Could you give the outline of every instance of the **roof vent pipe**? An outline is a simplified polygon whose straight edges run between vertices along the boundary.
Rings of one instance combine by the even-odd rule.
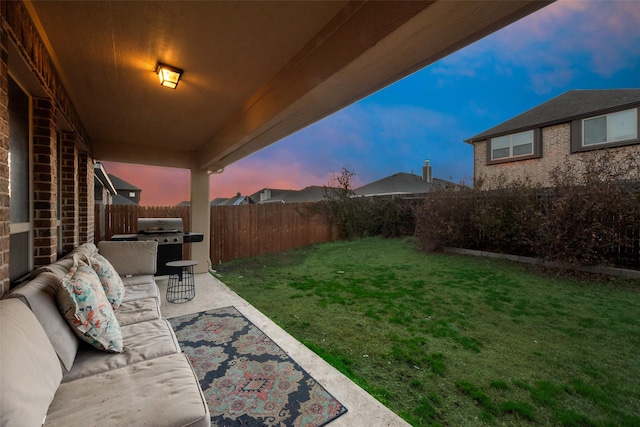
[[[432,181],[432,168],[429,163],[429,160],[425,160],[425,164],[422,169],[422,180],[425,182],[431,183]]]

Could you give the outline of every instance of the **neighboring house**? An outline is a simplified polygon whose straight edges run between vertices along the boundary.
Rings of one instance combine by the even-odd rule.
[[[223,198],[220,197],[213,199],[210,203],[211,206],[218,206],[227,201],[228,200],[230,199],[226,198]]]
[[[429,192],[435,187],[441,185],[456,185],[448,181],[432,177],[432,168],[427,160],[423,167],[422,176],[401,172],[366,185],[353,190],[355,195],[368,197],[377,196],[401,196],[405,197],[417,194],[423,194]],[[326,186],[309,186],[300,190],[284,190],[264,188],[248,197],[249,201],[244,200],[245,196],[238,195],[231,199],[217,198],[210,202],[212,206],[223,205],[234,205],[252,203],[298,203],[323,201],[328,199]],[[340,189],[328,189],[338,191]]]
[[[140,201],[141,189],[135,186],[112,174],[108,174],[117,192],[121,197],[114,197],[113,204],[125,205],[126,204],[139,204]],[[123,200],[125,199],[129,201]]]
[[[249,196],[242,196],[239,192],[237,195],[231,198],[218,198],[211,202],[211,206],[238,206],[242,205],[255,204],[255,201]]]
[[[427,160],[423,166],[422,177],[411,173],[400,172],[373,182],[362,186],[353,190],[355,196],[366,197],[383,196],[400,197],[406,197],[415,194],[422,194],[430,192],[435,187],[441,185],[452,184],[451,182],[432,177],[432,168]]]
[[[260,203],[296,203],[313,202],[325,200],[326,198],[325,188],[321,186],[310,186],[300,190],[273,190],[265,189],[259,193],[260,197]]]
[[[633,153],[640,154],[640,142],[638,131],[640,108],[640,89],[619,89],[615,90],[572,90],[464,141],[474,146],[474,180],[481,178],[492,179],[503,173],[507,180],[526,179],[548,186],[550,172],[567,161],[576,161],[593,154],[594,150],[609,149],[616,158],[623,158]]]
[[[94,200],[95,204],[106,205],[112,204],[113,197],[117,194],[117,190],[103,166],[99,161],[94,164]]]
[[[100,235],[98,236],[101,240],[105,240],[105,206],[114,204],[114,198],[118,197],[116,189],[103,166],[101,162],[94,162],[94,204],[98,206],[99,208],[97,212],[98,217],[93,220],[99,224]]]
[[[257,192],[250,195],[250,197],[258,203],[270,203],[274,202],[278,203],[282,203],[285,196],[294,190],[273,189],[269,188],[264,188]]]

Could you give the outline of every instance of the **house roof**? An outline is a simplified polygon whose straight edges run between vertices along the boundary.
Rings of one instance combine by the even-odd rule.
[[[466,140],[467,144],[487,139],[494,136],[522,131],[543,126],[548,126],[566,122],[580,118],[606,113],[612,110],[640,104],[640,89],[614,89],[610,90],[571,90],[481,133]]]
[[[256,201],[260,203],[269,202],[274,200],[279,201],[285,195],[293,190],[276,189],[268,188],[264,188],[254,193],[249,196],[251,199]],[[271,194],[271,197],[261,202],[260,197],[265,190],[269,190]]]
[[[109,193],[113,195],[117,193],[117,189],[116,189],[103,166],[99,161],[94,164],[94,178],[96,182],[107,189]]]
[[[353,190],[356,195],[361,196],[389,195],[398,194],[404,194],[425,193],[430,191],[434,186],[447,184],[449,182],[437,178],[433,178],[432,182],[423,181],[421,176],[400,172],[393,175],[386,177],[365,185]]]
[[[219,206],[236,206],[244,204],[252,204],[256,203],[248,196],[245,196],[239,195],[241,196],[235,196],[231,198],[224,200],[217,204]],[[213,206],[213,201],[212,204]]]
[[[210,203],[211,206],[216,206],[220,205],[226,201],[228,200],[228,198],[224,198],[221,197],[213,199]]]
[[[137,205],[137,203],[126,197],[119,194],[114,194],[112,200],[112,204],[115,205]]]
[[[130,183],[112,174],[108,174],[108,175],[114,186],[116,190],[137,191],[142,191],[141,189]]]
[[[308,202],[321,201],[326,199],[326,194],[323,186],[310,186],[298,191],[291,191],[284,195],[283,201],[286,203],[297,203]]]

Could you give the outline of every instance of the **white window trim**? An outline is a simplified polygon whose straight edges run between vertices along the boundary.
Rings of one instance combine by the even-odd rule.
[[[534,155],[535,151],[535,133],[533,129],[527,131],[512,133],[514,134],[503,135],[499,137],[495,137],[490,139],[490,143],[491,156],[490,154],[491,161],[500,161],[504,160],[515,159],[526,156],[530,156]],[[525,133],[531,133],[531,152],[517,155],[513,155],[513,137],[516,135],[522,134]],[[509,156],[496,158],[494,156],[493,140],[501,137],[509,137],[509,148],[510,154]]]
[[[613,144],[626,141],[630,141],[638,139],[638,122],[637,118],[638,112],[636,107],[631,109],[623,110],[597,116],[589,117],[585,118],[581,120],[581,139],[580,143],[582,148],[598,147],[596,146],[604,145]],[[636,118],[635,129],[635,133],[634,137],[628,139],[622,140],[606,141],[588,144],[585,144],[585,122],[589,120],[597,119],[603,117],[607,117],[607,129],[609,124],[609,117],[613,114],[622,113],[629,111],[633,111]]]

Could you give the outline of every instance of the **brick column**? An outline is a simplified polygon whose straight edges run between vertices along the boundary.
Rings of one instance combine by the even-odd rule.
[[[76,196],[76,191],[79,187],[79,176],[78,171],[79,155],[77,147],[75,134],[71,132],[62,132],[59,141],[61,145],[61,166],[60,170],[61,178],[61,217],[62,239],[62,249],[63,253],[67,253],[80,244],[79,219],[79,200]]]
[[[94,242],[94,218],[95,214],[94,207],[94,177],[93,160],[87,152],[80,152],[78,165],[79,183],[78,191],[79,209],[79,231],[80,243],[89,242]]]
[[[46,98],[33,98],[33,186],[34,190],[33,194],[34,212],[33,216],[34,246],[34,266],[38,267],[52,263],[57,260],[57,150],[55,110],[50,99]]]
[[[7,45],[8,39],[7,35],[0,25],[0,295],[9,290],[10,283],[9,276],[10,220],[9,177],[8,157],[9,149],[9,121],[8,98],[8,49]]]

